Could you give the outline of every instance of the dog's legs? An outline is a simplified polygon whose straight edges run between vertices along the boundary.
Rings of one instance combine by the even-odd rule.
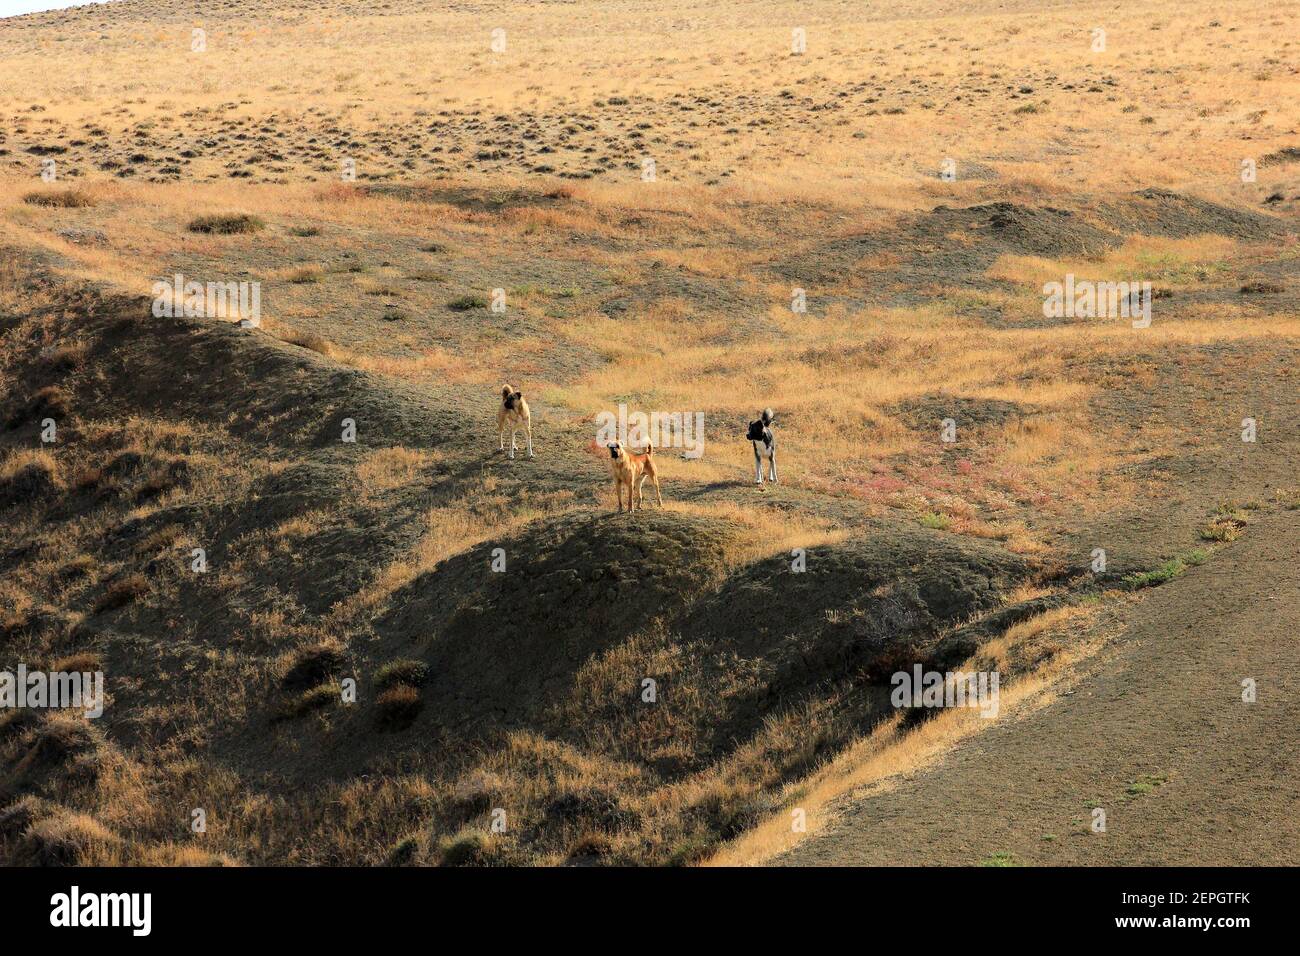
[[[773,483],[777,483],[778,479],[777,474],[777,462],[775,448],[773,448],[770,457],[770,479]]]
[[[653,481],[656,498],[659,507],[662,508],[663,504],[660,492],[659,479],[658,481],[657,472],[653,477]]]
[[[504,424],[499,421],[499,449],[504,451]]]
[[[763,468],[762,459],[755,444],[754,448],[756,477],[756,484],[762,484],[763,480]]]
[[[529,420],[526,424],[527,449],[528,457],[533,459],[534,455],[531,431],[531,421]]]
[[[512,426],[512,441],[509,456],[510,459],[514,459],[517,447],[516,438],[517,432],[516,428]]]
[[[637,482],[637,503],[639,508],[643,510],[644,508],[644,485],[646,478],[645,473],[642,473]]]
[[[616,500],[617,498],[617,510],[621,513],[623,509],[623,485],[622,481],[615,477]]]

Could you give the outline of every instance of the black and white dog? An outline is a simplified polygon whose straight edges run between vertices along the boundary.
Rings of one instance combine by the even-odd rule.
[[[755,455],[756,483],[761,485],[764,479],[763,468],[763,459],[768,460],[770,480],[777,483],[776,443],[772,425],[774,415],[770,407],[762,412],[760,419],[749,424],[747,437],[752,443]]]

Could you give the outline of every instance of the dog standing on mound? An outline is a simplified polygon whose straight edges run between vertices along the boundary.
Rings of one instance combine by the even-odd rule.
[[[774,418],[773,411],[769,408],[763,411],[759,419],[749,424],[747,435],[753,446],[755,456],[756,484],[762,484],[764,479],[763,462],[767,460],[771,483],[777,483],[776,447],[775,436],[771,426]]]
[[[504,430],[509,423],[512,438],[509,458],[514,460],[516,448],[516,436],[519,429],[526,432],[528,458],[534,458],[532,442],[530,409],[521,392],[506,384],[501,388],[502,406],[498,411],[497,419],[499,434],[500,449],[504,451]]]
[[[607,445],[611,458],[611,468],[615,483],[619,512],[623,510],[623,487],[627,486],[628,498],[628,511],[634,510],[634,491],[636,501],[643,509],[644,503],[643,485],[647,477],[652,481],[658,506],[663,507],[656,467],[653,458],[653,446],[647,445],[643,453],[633,453],[626,450],[620,440]]]

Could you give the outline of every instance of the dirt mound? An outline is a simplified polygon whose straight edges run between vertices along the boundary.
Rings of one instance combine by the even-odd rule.
[[[376,631],[398,642],[428,641],[423,657],[431,672],[427,695],[433,713],[466,717],[495,714],[517,720],[542,707],[587,658],[613,646],[658,618],[670,619],[723,578],[726,549],[735,541],[735,531],[722,521],[645,510],[631,517],[587,512],[536,523],[510,539],[484,543],[450,559],[393,596],[394,611],[376,623]],[[504,560],[505,571],[493,572],[493,560]]]
[[[959,429],[971,427],[994,427],[1035,414],[1037,410],[1030,406],[1008,400],[983,399],[934,393],[892,405],[889,413],[916,430],[928,433],[936,433],[944,419],[953,419]]]
[[[1094,254],[1118,243],[1118,237],[1113,233],[1091,224],[1072,211],[1048,206],[1036,207],[1004,201],[962,208],[954,208],[942,205],[935,207],[931,214],[935,224],[945,234],[954,229],[968,230],[984,240],[983,245],[1001,252],[1048,257]]]
[[[1174,238],[1183,238],[1208,233],[1243,239],[1259,240],[1276,238],[1286,232],[1285,227],[1273,218],[1251,211],[1239,210],[1178,193],[1154,188],[1147,188],[1134,193],[1131,197],[1102,207],[1101,216],[1111,227],[1123,232]]]
[[[91,286],[68,288],[50,275],[37,272],[22,279],[35,295],[54,289],[67,313],[88,317],[76,330],[88,346],[82,361],[100,373],[82,381],[68,395],[60,388],[60,409],[32,408],[25,397],[53,389],[49,364],[37,360],[35,343],[21,377],[0,401],[0,417],[29,433],[38,428],[41,416],[55,413],[60,422],[102,409],[196,420],[220,419],[233,437],[285,446],[337,447],[343,444],[344,418],[355,422],[357,446],[389,446],[402,443],[431,446],[465,440],[472,426],[457,413],[459,393],[440,393],[339,365],[314,351],[284,342],[262,330],[241,330],[234,322],[153,316],[148,298],[107,293]],[[178,374],[179,355],[190,374]]]
[[[11,475],[0,477],[0,508],[31,503],[51,498],[61,490],[55,471],[50,465],[43,461],[34,461],[16,468]]]
[[[808,549],[805,572],[793,573],[790,556],[780,555],[744,568],[675,623],[691,652],[703,661],[710,685],[723,685],[736,661],[745,661],[753,671],[750,685],[738,691],[728,703],[726,719],[714,728],[716,744],[752,733],[778,700],[785,707],[843,682],[875,691],[859,702],[857,719],[865,726],[883,712],[883,691],[892,673],[919,663],[929,667],[947,631],[1002,604],[1011,588],[1034,573],[1031,563],[981,541],[921,532],[882,532],[838,545]]]
[[[1262,167],[1295,162],[1300,162],[1300,147],[1286,147],[1282,149],[1264,156],[1260,161],[1259,165]]]
[[[1051,258],[1096,256],[1121,245],[1128,234],[1181,237],[1210,233],[1245,239],[1277,238],[1287,229],[1273,218],[1158,189],[1145,189],[1126,199],[1079,211],[1003,201],[966,207],[936,206],[928,213],[904,217],[861,235],[830,240],[768,264],[769,269],[787,279],[810,285],[849,282],[875,274],[861,271],[861,263],[874,257],[895,257],[904,262],[915,287],[934,282],[946,285],[987,286],[985,271],[1004,253]],[[924,298],[901,290],[883,300],[904,304]],[[873,298],[883,297],[877,281],[862,291]],[[969,237],[973,242],[955,242],[954,236]]]
[[[0,753],[0,764],[4,769],[3,780],[0,784],[0,804],[31,792],[47,795],[54,790],[91,782],[97,777],[108,747],[101,730],[76,713],[51,712],[24,732],[10,736]]]
[[[986,543],[923,533],[881,533],[849,543],[808,550],[805,572],[794,572],[789,555],[780,554],[727,574],[726,553],[738,542],[735,527],[719,521],[673,513],[645,512],[628,519],[576,514],[536,524],[509,540],[485,543],[422,576],[394,598],[395,610],[375,628],[397,646],[425,641],[421,657],[429,666],[426,721],[497,719],[512,726],[544,712],[569,694],[579,669],[626,643],[655,632],[691,660],[693,679],[708,687],[735,682],[736,661],[745,661],[746,679],[715,716],[709,732],[718,748],[755,730],[777,699],[789,706],[802,694],[847,679],[866,684],[881,683],[898,667],[923,660],[947,628],[1003,603],[1008,589],[1033,571],[1028,562]],[[505,572],[490,571],[495,549],[504,551]]]
[[[792,281],[817,284],[849,281],[859,276],[861,260],[881,256],[896,257],[904,262],[915,287],[929,283],[985,285],[984,271],[1003,253],[1052,257],[1096,254],[1121,244],[1121,235],[1093,223],[1073,211],[1046,206],[1029,206],[1005,201],[966,207],[937,206],[929,212],[906,217],[859,236],[832,240],[770,264],[769,268]],[[979,240],[971,243],[953,241],[954,234]],[[909,302],[907,293],[898,301]]]
[[[897,780],[895,786],[865,787],[836,806],[834,822],[778,861],[798,865],[974,865],[997,854],[1019,865],[1080,866],[1297,865],[1300,825],[1293,811],[1296,737],[1274,731],[1293,715],[1300,673],[1295,607],[1276,598],[1300,588],[1300,520],[1292,511],[1279,513],[1203,567],[1163,587],[1133,609],[1111,649],[1083,671],[1078,684],[1065,689],[1040,710],[989,723],[988,729],[960,744],[939,764]],[[1223,685],[1245,674],[1277,693],[1247,706]],[[1104,839],[1092,830],[1088,811],[1099,806],[1115,810]],[[1082,750],[1076,740],[1083,733],[1104,743],[1095,750]],[[1267,768],[1249,788],[1239,782],[1258,768]]]
[[[386,196],[408,202],[437,203],[449,205],[469,212],[492,213],[521,208],[551,206],[562,202],[566,197],[562,191],[518,188],[489,189],[435,184],[403,184],[376,184],[363,187],[370,194]]]

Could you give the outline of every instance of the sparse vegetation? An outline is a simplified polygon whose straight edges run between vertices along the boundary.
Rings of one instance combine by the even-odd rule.
[[[342,692],[339,684],[331,682],[325,682],[291,697],[286,703],[284,714],[291,717],[302,716],[311,712],[327,708],[342,700]]]
[[[1156,586],[1170,581],[1184,573],[1186,569],[1186,563],[1181,558],[1173,558],[1148,571],[1142,572],[1136,572],[1125,577],[1124,582],[1132,588],[1137,589]]]
[[[1153,792],[1165,783],[1167,778],[1160,775],[1146,775],[1136,780],[1131,782],[1126,789],[1126,794],[1130,797],[1143,796]]]
[[[23,202],[32,205],[54,208],[76,209],[90,207],[95,205],[94,199],[84,191],[77,189],[54,190],[31,192],[23,196]]]
[[[374,683],[377,690],[385,690],[395,685],[404,684],[419,688],[429,679],[429,666],[420,660],[400,659],[385,664],[375,673]]]
[[[381,692],[376,700],[377,722],[382,728],[392,730],[402,729],[410,725],[418,715],[422,705],[419,691],[411,686],[399,683],[389,687]]]
[[[320,266],[305,266],[292,270],[287,277],[290,282],[297,284],[314,284],[320,282],[324,273]]]
[[[447,308],[456,311],[466,311],[474,309],[483,309],[487,307],[487,301],[483,297],[475,295],[464,295],[452,300],[447,303]]]
[[[320,642],[306,647],[298,652],[284,673],[280,681],[281,686],[287,690],[304,690],[308,688],[319,688],[322,683],[339,672],[344,665],[345,657],[341,646],[333,642]]]
[[[193,232],[221,235],[247,234],[257,232],[265,226],[263,220],[256,216],[244,213],[236,214],[215,214],[196,217],[190,221],[187,228]]]
[[[96,613],[105,613],[122,608],[134,602],[149,591],[148,581],[141,573],[130,573],[109,582],[105,591],[95,606]]]

